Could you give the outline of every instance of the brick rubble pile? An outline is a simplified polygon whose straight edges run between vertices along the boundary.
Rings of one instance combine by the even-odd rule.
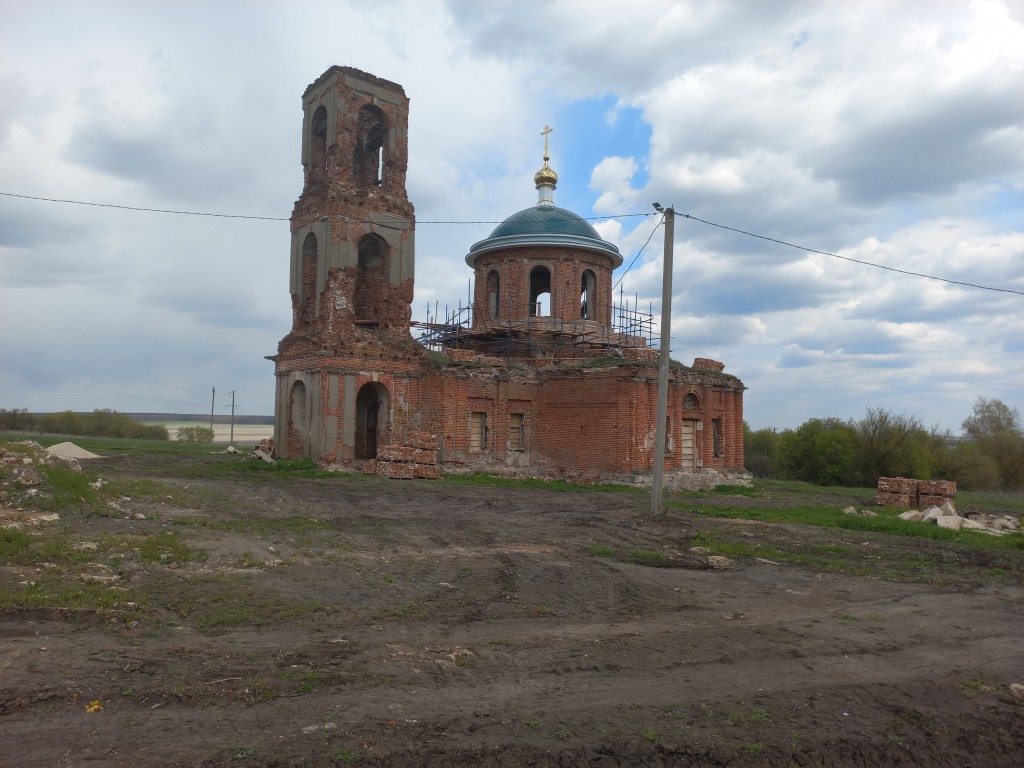
[[[899,477],[895,478],[879,477],[875,503],[881,506],[896,506],[910,508],[925,508],[933,506],[940,507],[947,502],[952,502],[956,495],[956,482],[941,480],[926,481]]]
[[[440,479],[440,472],[437,462],[437,454],[439,446],[437,435],[426,432],[410,431],[404,445],[385,445],[378,449],[377,458],[366,462],[363,469],[364,473],[377,475],[394,479]]]

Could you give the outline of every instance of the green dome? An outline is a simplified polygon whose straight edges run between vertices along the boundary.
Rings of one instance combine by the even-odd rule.
[[[483,253],[506,248],[540,246],[548,245],[580,248],[603,251],[611,257],[615,267],[621,265],[622,259],[616,246],[602,239],[593,226],[575,213],[552,205],[538,205],[512,214],[495,228],[489,237],[474,244],[466,258],[470,266],[474,266],[475,258]]]

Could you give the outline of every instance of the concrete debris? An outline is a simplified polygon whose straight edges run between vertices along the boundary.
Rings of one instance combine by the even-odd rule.
[[[252,456],[261,460],[267,463],[272,464],[276,463],[274,459],[267,453],[257,448],[252,451]]]
[[[1009,686],[1009,690],[1012,696],[1020,700],[1024,700],[1024,684],[1014,683]]]
[[[857,510],[854,506],[849,506],[843,509],[843,514],[865,517],[878,517],[877,513],[871,510]]]
[[[936,524],[940,527],[953,530],[972,530],[992,535],[1003,535],[1021,530],[1019,520],[1011,515],[999,515],[980,514],[961,517],[951,503],[947,502],[940,506],[933,506],[926,509],[922,512],[915,510],[909,510],[899,515],[900,519],[911,521]]]
[[[908,510],[898,515],[900,520],[933,524],[946,529],[955,530],[971,530],[993,535],[1002,535],[1020,530],[1020,521],[1012,515],[1003,515],[973,514],[966,516],[960,516],[951,502],[947,500],[940,506],[931,506],[922,511],[914,509]],[[858,511],[851,506],[842,510],[845,514],[876,517],[877,513],[867,510]]]

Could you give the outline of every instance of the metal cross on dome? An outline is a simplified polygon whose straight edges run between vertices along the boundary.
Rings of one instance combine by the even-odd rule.
[[[549,149],[548,142],[549,134],[554,131],[550,126],[546,125],[544,129],[541,133],[545,139],[545,148],[544,152],[545,160],[549,160]]]

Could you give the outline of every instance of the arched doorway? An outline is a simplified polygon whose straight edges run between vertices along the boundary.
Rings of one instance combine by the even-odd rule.
[[[388,392],[384,386],[372,381],[360,388],[356,398],[356,407],[355,458],[360,459],[376,459],[379,444],[384,436],[388,420]]]

